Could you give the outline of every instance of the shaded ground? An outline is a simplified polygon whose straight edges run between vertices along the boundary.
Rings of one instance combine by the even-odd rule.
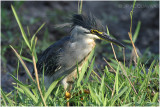
[[[12,3],[15,8],[26,31],[26,26],[29,26],[31,36],[44,21],[46,24],[42,30],[38,34],[37,53],[39,54],[50,45],[57,40],[58,40],[64,36],[69,35],[68,29],[62,29],[64,30],[56,29],[53,27],[55,24],[59,24],[64,23],[70,19],[72,14],[77,12],[78,2],[64,2],[60,1],[52,2],[41,2],[2,2],[1,23],[1,27],[2,34],[1,38],[2,54],[2,60],[1,58],[2,65],[1,72],[2,76],[1,80],[2,88],[6,91],[10,91],[12,86],[11,84],[13,80],[8,73],[16,74],[17,64],[17,59],[13,52],[8,45],[11,45],[18,50],[20,50],[22,38],[17,24],[10,7]],[[133,34],[137,25],[138,21],[141,21],[141,26],[140,30],[139,35],[135,44],[139,49],[143,55],[148,47],[147,55],[149,59],[151,56],[151,61],[154,55],[158,55],[159,49],[159,2],[157,1],[151,2],[153,1],[145,2],[137,2],[136,3],[133,15]],[[132,8],[132,2],[117,2],[103,1],[99,2],[83,1],[83,11],[90,11],[106,25],[107,25],[111,34],[116,38],[121,41],[125,39],[129,40],[128,34],[130,25],[130,17],[129,15]],[[108,60],[108,57],[113,57],[112,51],[110,45],[102,43],[99,40],[96,51],[97,56],[95,65],[99,68],[103,68],[105,64],[102,58],[104,57]],[[20,80],[25,81],[26,75],[24,69],[20,64],[20,69],[19,76]],[[24,49],[22,55],[30,58],[30,56],[27,52],[26,46],[24,44]],[[26,61],[28,67],[32,70],[32,65]],[[128,54],[132,51],[128,49],[126,51]],[[122,55],[118,55],[120,60]],[[117,53],[120,52],[117,48]]]

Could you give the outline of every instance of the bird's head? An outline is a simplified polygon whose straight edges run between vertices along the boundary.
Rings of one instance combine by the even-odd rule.
[[[72,19],[73,23],[73,25],[72,34],[74,35],[79,34],[77,35],[78,37],[81,33],[81,38],[99,39],[111,42],[122,47],[126,47],[124,45],[115,39],[114,39],[111,37],[106,33],[105,32],[104,28],[100,21],[97,19],[91,14],[87,15],[83,14],[74,14]]]

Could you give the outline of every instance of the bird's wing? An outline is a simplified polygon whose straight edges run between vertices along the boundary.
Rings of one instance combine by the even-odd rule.
[[[50,75],[50,76],[54,74],[55,72],[61,68],[61,65],[58,63],[59,55],[63,50],[63,48],[65,45],[65,44],[69,42],[70,38],[71,37],[67,36],[65,37],[59,41],[58,41],[46,49],[38,58],[37,66],[38,72],[38,73],[42,73],[44,68],[44,74],[46,75]]]

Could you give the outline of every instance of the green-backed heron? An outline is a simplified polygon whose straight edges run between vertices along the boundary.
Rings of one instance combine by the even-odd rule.
[[[91,52],[94,48],[96,44],[95,41],[97,39],[105,40],[113,43],[118,45],[122,47],[124,47],[124,45],[118,41],[112,38],[103,31],[105,31],[103,26],[98,19],[96,19],[93,15],[75,14],[74,13],[72,20],[72,24],[71,29],[70,36],[67,36],[50,46],[40,55],[38,59],[37,66],[38,72],[42,74],[43,68],[44,66],[44,78],[46,87],[47,87],[55,80],[65,75],[65,76],[61,81],[61,82],[66,90],[68,86],[72,86],[73,81],[73,77],[76,78],[77,76],[77,61],[78,63],[78,67],[80,72],[83,65],[83,63],[88,60],[87,59]]]

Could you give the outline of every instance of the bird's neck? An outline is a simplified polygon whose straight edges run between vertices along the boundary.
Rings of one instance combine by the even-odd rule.
[[[91,46],[93,48],[94,48],[96,44],[94,39],[86,38],[84,41],[85,44]]]
[[[64,55],[62,55],[63,62],[60,63],[62,63],[66,62],[65,64],[69,66],[73,66],[76,62],[80,62],[81,61],[88,56],[88,54],[92,51],[95,46],[95,44],[94,40],[87,38],[80,38],[78,39],[74,37],[71,37],[70,40],[66,46],[64,52],[63,50]]]
[[[72,43],[80,44],[79,45],[85,48],[94,48],[96,44],[94,39],[88,38],[79,38],[78,39],[74,39],[73,38]]]

